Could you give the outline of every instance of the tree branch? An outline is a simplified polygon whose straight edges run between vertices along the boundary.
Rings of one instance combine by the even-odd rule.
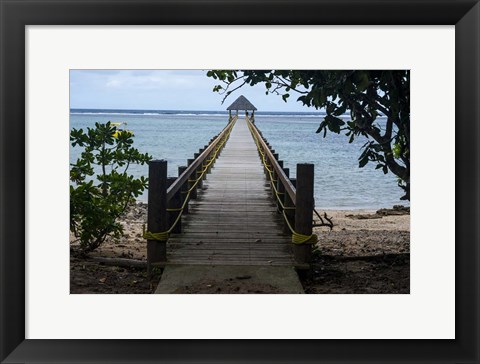
[[[242,84],[232,90],[227,92],[228,89],[232,83],[229,84],[225,90],[226,94],[223,98],[221,102],[221,104],[223,104],[227,97],[233,92],[242,87],[246,84],[246,83],[245,79]]]

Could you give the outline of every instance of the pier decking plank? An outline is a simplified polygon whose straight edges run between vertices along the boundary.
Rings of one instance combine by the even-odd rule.
[[[234,126],[229,139],[203,184],[203,189],[199,191],[197,200],[191,200],[188,213],[182,222],[183,232],[179,234],[172,234],[168,243],[168,264],[176,265],[181,264],[204,265],[212,264],[243,265],[273,265],[294,266],[290,236],[283,233],[283,222],[277,213],[255,144],[247,125],[246,119],[239,118]]]

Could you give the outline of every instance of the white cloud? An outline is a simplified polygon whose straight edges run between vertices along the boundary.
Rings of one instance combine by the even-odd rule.
[[[266,96],[263,85],[252,87],[246,86],[231,95],[222,106],[221,101],[224,97],[212,91],[213,87],[220,82],[206,76],[206,70],[72,70],[70,76],[71,108],[150,109],[191,110],[223,110],[239,96],[243,94],[261,111],[278,111],[307,110],[297,103],[293,94],[288,103],[284,103],[278,96],[272,95]]]
[[[118,87],[123,85],[123,82],[121,80],[117,79],[111,79],[107,81],[106,86],[107,87]]]

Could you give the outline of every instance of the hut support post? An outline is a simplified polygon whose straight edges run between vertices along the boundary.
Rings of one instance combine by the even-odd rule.
[[[311,235],[313,227],[314,191],[314,164],[297,164],[296,202],[295,217],[295,232],[305,235]],[[295,261],[300,264],[306,264],[310,263],[312,254],[312,244],[306,243],[302,244],[294,244],[294,253]]]
[[[149,180],[148,201],[147,230],[152,233],[159,233],[168,230],[167,221],[167,161],[163,160],[153,160],[149,162]],[[157,263],[166,262],[167,255],[166,252],[166,240],[162,241],[156,240],[147,240],[147,271],[150,276],[152,269],[152,264]]]

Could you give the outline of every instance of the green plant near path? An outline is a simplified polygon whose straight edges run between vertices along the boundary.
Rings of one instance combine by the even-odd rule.
[[[144,164],[151,160],[151,156],[141,153],[133,147],[133,133],[120,131],[108,121],[106,124],[96,123],[94,128],[87,128],[86,132],[81,129],[72,129],[70,135],[70,142],[73,147],[78,147],[84,148],[77,161],[70,166],[70,229],[79,241],[82,251],[87,253],[96,249],[109,237],[116,239],[120,238],[123,232],[122,226],[117,220],[127,207],[131,203],[148,187],[148,179],[144,177],[136,178],[127,174],[130,164]]]

